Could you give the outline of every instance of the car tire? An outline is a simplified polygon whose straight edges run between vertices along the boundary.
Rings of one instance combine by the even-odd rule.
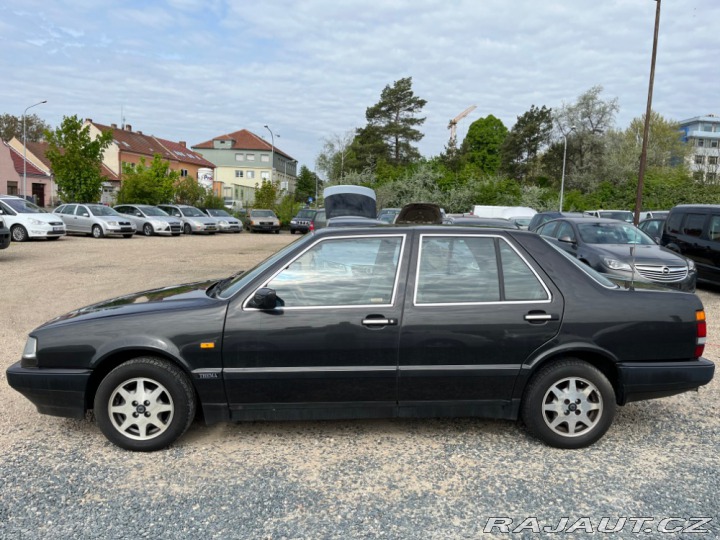
[[[102,228],[98,225],[94,225],[92,228],[91,233],[93,237],[94,238],[98,239],[99,238],[103,238],[104,234]]]
[[[151,236],[154,234],[154,230],[152,225],[148,223],[147,223],[143,225],[143,229],[142,230],[144,235],[147,236]]]
[[[292,229],[290,229],[290,234],[293,235],[295,234],[295,229],[290,228]]]
[[[24,226],[20,225],[14,225],[11,229],[12,240],[18,242],[23,242],[28,240],[28,233]]]
[[[121,448],[136,451],[155,451],[166,447],[174,442],[186,432],[195,417],[196,407],[195,393],[190,381],[183,371],[169,361],[153,357],[140,357],[125,362],[114,369],[101,381],[94,398],[94,413],[98,426],[107,439]],[[143,399],[133,399],[135,393]]]
[[[588,363],[577,359],[567,359],[554,362],[541,368],[532,378],[525,391],[521,411],[523,420],[530,432],[549,446],[566,449],[582,448],[593,444],[605,434],[613,422],[616,406],[616,398],[614,390],[608,379],[600,370]]]
[[[192,233],[192,229],[190,225],[186,223],[184,226],[183,230],[184,234],[189,235],[193,234]]]

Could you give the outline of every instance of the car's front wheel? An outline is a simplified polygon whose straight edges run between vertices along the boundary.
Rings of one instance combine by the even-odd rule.
[[[28,238],[28,233],[26,229],[21,225],[14,225],[11,230],[12,240],[18,242],[25,242]]]
[[[542,368],[531,380],[525,392],[522,407],[522,418],[530,432],[547,444],[554,447],[569,449],[586,447],[597,441],[606,433],[613,421],[615,413],[615,392],[607,377],[598,369],[586,362],[574,358],[554,362]]]
[[[98,225],[94,225],[92,228],[92,236],[97,239],[98,238],[102,238],[104,235],[102,228]]]
[[[184,234],[189,235],[193,234],[192,233],[192,229],[190,225],[186,223],[184,226]]]
[[[94,412],[100,430],[111,442],[125,449],[136,451],[155,451],[167,447],[185,433],[195,416],[196,402],[194,391],[188,377],[177,367],[169,361],[152,357],[140,357],[128,361],[115,368],[102,380],[95,395]]]
[[[147,223],[143,225],[143,234],[146,236],[151,236],[154,234],[154,230],[152,225],[149,223]]]

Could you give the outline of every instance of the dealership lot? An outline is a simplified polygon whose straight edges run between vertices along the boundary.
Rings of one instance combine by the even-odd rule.
[[[291,538],[346,538],[351,537],[424,538],[478,537],[490,518],[510,518],[516,527],[529,517],[552,529],[568,517],[568,526],[585,517],[596,530],[602,516],[611,518],[609,527],[620,518],[653,517],[643,526],[648,538],[656,535],[659,522],[666,518],[713,518],[705,528],[720,536],[716,499],[720,488],[720,385],[717,378],[699,391],[660,400],[633,403],[620,409],[613,427],[601,441],[584,450],[564,451],[546,447],[510,422],[479,420],[386,420],[193,425],[187,435],[168,450],[152,454],[131,454],[110,444],[90,420],[76,421],[39,415],[29,401],[7,387],[3,370],[19,358],[28,332],[50,318],[80,306],[139,290],[228,275],[247,268],[298,237],[268,234],[90,239],[70,236],[54,242],[14,243],[0,254],[0,364],[3,368],[0,385],[0,538],[120,538],[124,537]],[[708,343],[705,356],[717,363],[720,358],[720,292],[700,289],[708,318]],[[621,536],[629,538],[634,522],[629,522]],[[532,533],[533,521],[521,532]],[[495,528],[497,537],[509,537]]]

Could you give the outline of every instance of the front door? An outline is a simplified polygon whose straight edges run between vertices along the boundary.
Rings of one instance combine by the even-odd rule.
[[[512,417],[510,400],[514,384],[523,364],[535,350],[553,338],[559,330],[563,308],[563,300],[557,289],[508,237],[492,234],[476,235],[448,234],[419,234],[408,289],[401,337],[399,371],[399,393],[400,415],[476,415],[502,417]]]
[[[32,194],[37,205],[41,207],[45,207],[45,185],[40,183],[32,183]]]
[[[406,235],[390,232],[386,235],[326,237],[314,243],[251,291],[264,286],[275,290],[282,306],[268,311],[248,308],[248,300],[253,296],[246,293],[229,306],[223,343],[224,377],[232,418],[329,418],[390,416],[396,412],[398,346],[404,282],[401,273]]]

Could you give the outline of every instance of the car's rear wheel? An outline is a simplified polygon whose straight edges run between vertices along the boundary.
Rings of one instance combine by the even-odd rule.
[[[92,236],[95,238],[102,238],[104,235],[102,228],[98,225],[94,225],[92,228]]]
[[[147,223],[143,225],[143,234],[146,236],[152,236],[154,232],[154,230],[151,224]]]
[[[28,234],[26,228],[21,225],[14,225],[11,229],[12,240],[18,242],[25,242],[28,238]]]
[[[195,415],[196,403],[194,391],[188,377],[175,365],[165,360],[152,357],[141,357],[127,361],[114,369],[101,381],[94,399],[94,410],[97,423],[102,432],[111,442],[125,449],[136,451],[153,451],[162,449],[171,444],[186,432]]]
[[[184,226],[184,234],[188,235],[192,234],[192,229],[190,225],[186,223]]]
[[[522,418],[530,432],[550,446],[568,449],[587,447],[597,441],[606,433],[613,421],[615,413],[615,392],[607,377],[598,369],[586,362],[574,358],[554,362],[542,368],[531,380],[525,392],[522,407]]]

